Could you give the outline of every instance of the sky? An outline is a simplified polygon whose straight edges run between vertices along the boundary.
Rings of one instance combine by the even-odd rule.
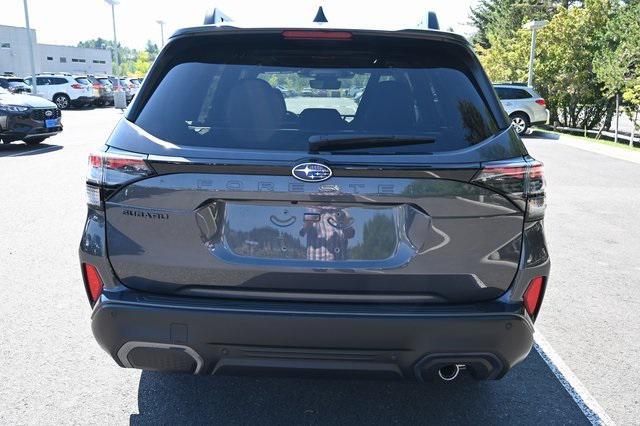
[[[332,27],[400,28],[415,27],[429,9],[438,13],[441,28],[446,29],[450,27],[461,34],[470,35],[473,30],[467,25],[469,8],[478,0],[395,0],[383,3],[371,0],[215,0],[121,0],[116,7],[117,37],[119,42],[126,46],[143,49],[148,39],[160,45],[160,27],[156,20],[165,20],[165,39],[178,28],[202,24],[206,11],[213,6],[217,7],[234,20],[248,26],[272,25],[311,22],[321,4]],[[36,29],[38,42],[52,44],[75,45],[80,41],[99,37],[111,39],[113,35],[110,6],[103,0],[28,0],[31,27]],[[1,0],[0,25],[25,26],[23,0]]]

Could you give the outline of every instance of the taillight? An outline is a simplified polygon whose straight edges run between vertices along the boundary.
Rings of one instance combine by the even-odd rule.
[[[525,308],[528,314],[533,318],[535,318],[539,310],[544,293],[544,286],[545,282],[544,277],[538,276],[531,280],[528,286],[523,295],[523,300]]]
[[[87,263],[83,263],[83,273],[85,284],[86,291],[91,303],[95,303],[102,293],[103,287],[103,283],[98,271],[95,266]]]
[[[98,83],[94,83],[93,86],[93,88],[98,89],[102,89],[103,87],[102,85]]]
[[[543,164],[537,161],[523,162],[513,163],[498,162],[486,164],[473,180],[473,182],[498,191],[508,197],[525,210],[526,220],[531,221],[539,220],[543,217],[546,206],[545,199],[545,184]]]
[[[89,167],[87,178],[87,194],[88,204],[97,208],[101,208],[104,197],[107,193],[112,192],[122,185],[154,173],[153,169],[145,162],[144,157],[127,154],[126,155],[103,152],[90,154],[88,163]]]
[[[540,104],[538,105],[545,106],[546,104],[546,103],[544,99],[538,99],[534,101],[536,102],[534,103]]]
[[[82,85],[78,83],[73,83],[75,84],[71,84],[71,87],[75,89],[83,89],[83,86]]]
[[[313,40],[351,40],[353,35],[349,32],[343,31],[309,31],[289,30],[287,31],[283,31],[282,34],[285,39]]]

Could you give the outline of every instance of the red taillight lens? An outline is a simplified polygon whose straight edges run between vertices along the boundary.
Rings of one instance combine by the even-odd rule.
[[[526,210],[526,217],[529,221],[541,219],[544,215],[545,207],[545,188],[544,167],[542,163],[536,161],[520,162],[506,164],[502,162],[493,164],[489,163],[479,172],[473,180],[473,182],[481,185],[501,192]]]
[[[291,30],[282,32],[283,37],[286,39],[315,40],[351,40],[353,35],[349,32],[343,31],[300,31]]]
[[[82,85],[78,83],[75,83],[71,85],[72,88],[77,89],[83,89],[83,86]]]
[[[111,186],[120,185],[134,179],[148,175],[153,173],[153,170],[148,166],[143,157],[135,157],[127,155],[123,155],[104,153],[94,153],[89,156],[89,171],[87,181],[94,184]]]
[[[531,280],[523,296],[523,300],[525,308],[528,314],[532,317],[536,316],[540,307],[541,302],[544,292],[544,284],[545,282],[544,277],[539,276]]]
[[[534,101],[536,102],[534,103],[540,104],[538,105],[545,106],[546,104],[546,103],[544,99],[538,99]]]
[[[95,266],[84,262],[83,266],[85,282],[86,291],[89,298],[92,304],[95,303],[100,296],[102,292],[103,288],[103,283],[99,274]]]
[[[111,188],[111,192],[118,187],[129,182],[154,173],[153,169],[145,162],[144,157],[135,157],[132,155],[122,155],[103,152],[90,154],[88,161],[89,169],[87,177],[87,190],[88,204],[97,208],[101,208],[102,204],[102,197],[103,191],[99,188]]]

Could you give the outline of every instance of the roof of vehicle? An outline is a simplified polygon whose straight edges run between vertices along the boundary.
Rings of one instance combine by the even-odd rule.
[[[62,77],[81,78],[85,78],[88,76],[85,74],[74,74],[62,72],[44,72],[42,73],[37,73],[36,76],[51,76]]]
[[[233,26],[223,21],[223,23],[197,26],[179,29],[169,38],[171,39],[189,36],[235,34],[271,34],[286,31],[344,31],[359,35],[422,39],[447,41],[462,44],[468,45],[469,41],[462,35],[450,32],[440,30],[413,28],[391,28],[387,29],[349,28],[336,28],[328,26],[326,23],[310,24],[295,26],[281,26],[243,27],[233,22]]]

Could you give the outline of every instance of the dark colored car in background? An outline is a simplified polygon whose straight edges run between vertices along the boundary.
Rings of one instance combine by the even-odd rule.
[[[30,95],[13,94],[0,87],[0,141],[7,143],[21,140],[30,145],[38,144],[50,137],[59,133],[63,130],[61,122],[61,112],[54,103],[42,98]]]
[[[3,88],[12,93],[19,94],[24,93],[26,94],[31,93],[31,87],[21,78],[13,76],[0,76],[0,88]]]
[[[87,78],[92,84],[97,96],[95,100],[94,99],[94,104],[98,106],[103,106],[112,104],[114,96],[113,93],[112,86],[106,77],[102,77],[89,75]]]
[[[90,156],[87,184],[88,212],[79,252],[86,293],[93,308],[92,327],[95,338],[121,367],[200,374],[306,372],[369,375],[379,377],[452,380],[462,371],[478,379],[498,379],[526,357],[532,347],[534,327],[551,269],[544,236],[545,187],[542,164],[531,157],[511,126],[488,79],[465,37],[434,30],[391,31],[307,29],[245,29],[205,25],[178,31],[163,48],[133,102],[102,149]],[[345,88],[364,87],[358,104]],[[283,88],[302,95],[285,98]]]

